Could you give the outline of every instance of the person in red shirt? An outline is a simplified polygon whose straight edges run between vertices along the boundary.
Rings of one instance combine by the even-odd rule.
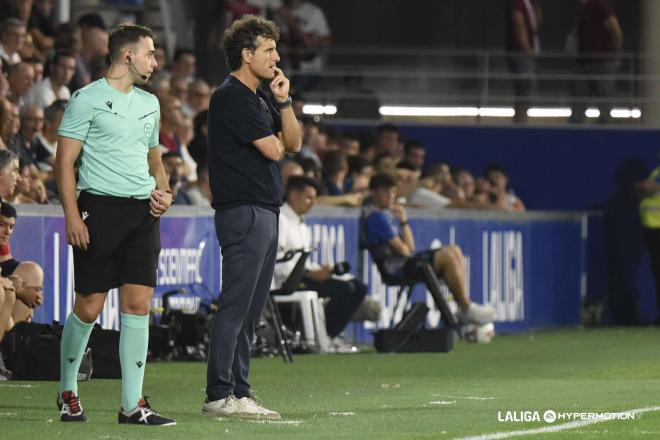
[[[510,72],[514,75],[513,79],[514,91],[516,96],[514,122],[524,123],[527,119],[527,112],[530,102],[530,98],[536,90],[536,58],[540,52],[540,41],[538,35],[538,27],[541,20],[541,7],[537,0],[510,0],[507,9],[507,39],[508,65]]]
[[[573,107],[571,122],[584,122],[588,98],[592,97],[597,98],[596,105],[600,111],[599,123],[609,123],[611,106],[606,100],[615,94],[615,81],[613,77],[619,70],[619,55],[623,42],[623,33],[619,22],[608,0],[578,0],[577,9],[573,20],[572,33],[577,38],[577,74],[585,78],[575,80],[573,86],[573,94],[576,102]]]

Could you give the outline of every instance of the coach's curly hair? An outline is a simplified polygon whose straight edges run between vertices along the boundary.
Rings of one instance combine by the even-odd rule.
[[[259,36],[266,39],[272,39],[277,42],[280,36],[278,28],[274,22],[251,15],[247,15],[233,23],[224,33],[222,43],[222,47],[225,53],[227,64],[231,71],[238,70],[242,64],[242,51],[245,47],[253,52],[256,48],[256,41]]]

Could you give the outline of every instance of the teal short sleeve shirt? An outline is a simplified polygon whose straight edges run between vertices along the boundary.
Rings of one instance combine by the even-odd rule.
[[[157,98],[153,95],[135,87],[129,93],[123,93],[113,88],[103,77],[74,93],[66,109],[58,134],[83,142],[79,163],[78,190],[84,190],[94,194],[143,199],[148,199],[156,185],[154,178],[150,175],[147,156],[150,149],[159,146],[159,130],[160,110]]]

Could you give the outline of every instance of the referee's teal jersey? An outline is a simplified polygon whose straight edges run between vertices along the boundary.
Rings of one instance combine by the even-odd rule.
[[[159,143],[159,130],[160,110],[157,97],[134,86],[129,93],[123,93],[110,86],[106,79],[102,78],[75,92],[68,104],[58,131],[59,135],[84,142],[79,160],[79,171],[78,190],[84,190],[94,194],[143,199],[148,199],[156,184],[154,178],[150,175],[147,157],[149,149],[157,147]]]

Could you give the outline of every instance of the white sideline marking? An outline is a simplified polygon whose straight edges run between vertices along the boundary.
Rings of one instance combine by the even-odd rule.
[[[590,419],[588,420],[580,420],[567,423],[561,425],[557,425],[534,429],[503,432],[466,437],[457,438],[454,440],[493,440],[537,434],[542,434],[562,431],[612,420],[603,419]],[[650,412],[660,411],[660,406],[654,406],[652,407],[648,407],[618,412],[620,414],[631,414],[635,415]]]
[[[427,405],[449,405],[454,404],[457,402],[455,401],[431,401],[427,403],[429,404]]]
[[[459,396],[451,395],[435,394],[432,396],[443,397],[471,400],[496,400],[499,398],[495,397],[472,396]]]
[[[41,387],[41,385],[27,384],[0,384],[0,387],[15,388],[36,388]]]
[[[299,425],[303,423],[303,421],[299,420],[269,420],[265,419],[261,420],[250,420],[246,419],[245,421],[252,423],[263,424],[274,424],[291,425],[295,425],[295,426]]]
[[[333,416],[351,416],[355,415],[355,413],[351,411],[340,412],[332,411],[334,412],[329,412],[328,415]]]

